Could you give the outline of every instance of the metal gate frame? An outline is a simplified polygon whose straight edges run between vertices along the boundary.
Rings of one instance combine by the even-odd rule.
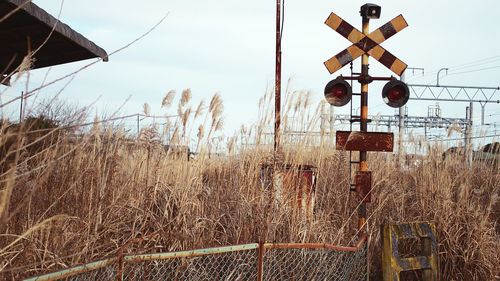
[[[188,264],[194,262],[198,259],[209,259],[215,261],[208,264],[212,265],[217,264],[217,260],[224,259],[224,255],[237,255],[242,256],[234,260],[246,261],[246,275],[240,274],[238,279],[234,271],[227,274],[226,280],[289,280],[290,275],[297,274],[305,274],[296,265],[312,267],[315,272],[328,271],[336,276],[334,280],[359,281],[367,279],[367,237],[362,235],[355,246],[346,247],[323,243],[258,243],[222,247],[163,253],[131,255],[124,255],[98,261],[35,277],[24,279],[28,281],[82,280],[143,280],[133,278],[130,272],[140,272],[144,269],[140,265],[149,262],[154,266],[161,267],[173,263],[175,267],[179,264]],[[185,267],[176,267],[176,271],[183,276],[178,280],[188,280],[183,270],[189,270]],[[352,262],[350,267],[343,264],[331,263],[331,256],[335,257],[336,261],[341,262],[348,260]],[[319,259],[324,262],[324,268],[316,271],[315,266],[319,268],[319,264],[313,263]],[[219,272],[227,268],[226,264],[222,267],[210,270],[210,272]],[[364,276],[359,278],[352,277],[351,270],[358,270],[357,276]],[[295,268],[288,268],[288,264],[295,264]],[[242,266],[237,264],[232,267],[239,268]],[[285,258],[276,259],[280,255]],[[365,271],[360,275],[359,270]],[[160,269],[154,268],[155,272]],[[167,268],[164,272],[169,273]]]

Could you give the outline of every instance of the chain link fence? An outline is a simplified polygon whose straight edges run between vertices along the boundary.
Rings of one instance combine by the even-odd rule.
[[[123,272],[123,280],[139,281],[143,280],[147,281],[152,280],[245,280],[256,280],[257,276],[258,244],[250,244],[237,246],[217,248],[173,253],[167,255],[163,254],[135,256],[125,257],[125,266]]]
[[[276,248],[270,244],[271,249],[266,250],[264,258],[264,275],[263,280],[321,280],[344,281],[356,281],[367,280],[367,268],[366,247],[364,246],[357,250],[347,249],[343,250],[339,248],[301,248],[300,245],[289,245],[288,247]]]
[[[187,251],[144,255],[130,255],[99,261],[53,273],[27,279],[31,281],[40,281],[69,280],[73,281],[102,280],[187,280],[232,280],[236,281],[243,280],[271,281],[278,280],[323,280],[346,281],[359,281],[367,279],[367,246],[366,239],[362,238],[356,247],[341,247],[325,244],[252,244]]]

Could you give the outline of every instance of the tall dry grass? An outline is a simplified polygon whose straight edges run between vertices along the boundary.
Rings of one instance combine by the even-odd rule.
[[[211,141],[222,125],[222,99],[217,95],[211,100],[209,108],[203,113],[193,110],[190,104],[191,93],[184,91],[177,108],[180,117],[169,125],[174,127],[173,141],[178,145],[184,144],[190,132],[197,133],[197,156],[190,161],[164,149],[158,141],[163,136],[158,127],[144,130],[139,138],[134,141],[118,127],[96,123],[90,131],[77,137],[60,127],[38,128],[26,123],[16,126],[3,122],[0,138],[2,151],[0,187],[0,277],[5,280],[15,280],[115,255],[119,252],[161,252],[262,241],[297,242],[323,242],[346,245],[356,241],[357,200],[349,191],[348,153],[334,150],[327,138],[315,146],[311,139],[299,140],[283,136],[284,146],[279,156],[282,162],[294,164],[311,164],[319,168],[314,216],[307,220],[285,205],[269,204],[269,190],[263,190],[260,179],[260,165],[272,156],[265,133],[270,124],[272,114],[268,97],[263,98],[259,122],[253,126],[243,127],[240,133],[227,141],[226,156],[215,154]],[[420,165],[404,169],[398,168],[390,155],[370,153],[369,164],[374,174],[373,202],[369,206],[368,226],[370,237],[371,275],[380,277],[379,225],[386,222],[422,220],[435,222],[438,230],[440,271],[443,280],[495,280],[500,273],[500,245],[498,233],[500,177],[498,172],[479,162],[469,169],[458,159],[442,160],[440,147],[433,147]],[[288,98],[286,120],[299,120],[301,127],[313,128],[318,121],[321,105],[314,111],[307,111],[310,106],[307,98],[296,93]],[[173,93],[169,92],[163,103],[166,108],[172,104]],[[243,147],[240,142],[255,144]]]

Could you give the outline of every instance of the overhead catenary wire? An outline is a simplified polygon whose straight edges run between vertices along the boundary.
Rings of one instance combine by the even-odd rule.
[[[448,73],[448,77],[450,75],[455,75],[469,73],[481,71],[495,69],[500,68],[500,65],[498,65],[496,66],[487,67],[483,68],[470,70],[466,71],[456,72]]]
[[[470,139],[480,139],[491,138],[500,137],[500,134],[495,134],[491,135],[481,136],[470,137]],[[435,141],[441,142],[448,141],[460,141],[464,140],[463,136],[462,138],[457,138],[439,139],[432,140]],[[410,143],[419,141],[417,140],[403,140],[403,142]],[[418,136],[413,136],[414,138],[417,137],[425,137],[422,135]]]
[[[500,55],[494,55],[496,56],[492,56],[477,60],[471,61],[466,63],[455,65],[454,65],[447,67],[450,71],[455,71],[472,67],[475,67],[494,63],[498,61],[500,61]],[[423,75],[419,75],[419,76],[416,75],[408,79],[407,81],[412,81],[417,79],[421,79],[425,77],[433,76],[437,74],[439,70],[432,70],[427,72]],[[429,85],[432,83],[436,82],[436,80],[434,80],[428,83]],[[490,69],[487,67],[484,71],[485,70]],[[483,69],[479,70],[475,71],[479,71],[483,70]],[[448,74],[449,75],[452,73]]]
[[[481,63],[473,64],[467,66],[461,67],[455,68],[457,67],[448,68],[451,69],[453,71],[455,71],[465,69],[476,67],[484,66],[486,65],[490,65],[495,63],[499,63],[500,61],[500,59],[490,61]]]
[[[500,60],[500,55],[494,55],[496,56],[492,56],[485,58],[477,60],[462,64],[450,66],[449,68],[458,69],[462,68],[466,68],[470,66],[471,65],[475,65],[479,64],[479,65],[483,64],[492,63],[489,61],[493,61]],[[487,61],[489,62],[484,62]]]

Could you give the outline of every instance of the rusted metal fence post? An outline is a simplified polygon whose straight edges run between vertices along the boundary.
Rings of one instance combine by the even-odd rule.
[[[119,249],[117,256],[116,265],[117,269],[116,274],[116,281],[123,281],[124,262],[124,254],[123,247]]]
[[[257,275],[257,281],[262,281],[263,279],[264,258],[265,250],[265,243],[261,241],[262,242],[259,242],[258,254]]]

